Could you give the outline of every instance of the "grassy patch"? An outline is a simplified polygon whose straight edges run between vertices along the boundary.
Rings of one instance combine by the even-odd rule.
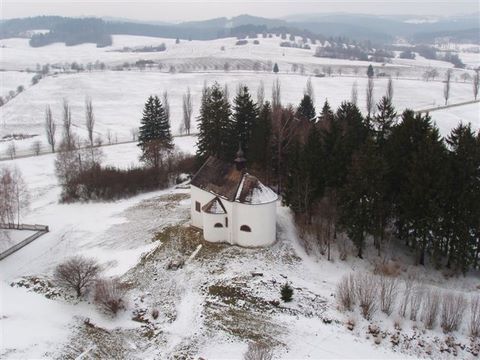
[[[158,254],[163,252],[188,257],[194,252],[198,245],[202,244],[202,250],[197,254],[197,258],[203,258],[216,257],[226,246],[222,244],[216,244],[210,243],[204,240],[202,230],[189,226],[185,223],[164,227],[161,232],[156,233],[153,240],[155,241],[159,241],[163,244],[158,249]]]

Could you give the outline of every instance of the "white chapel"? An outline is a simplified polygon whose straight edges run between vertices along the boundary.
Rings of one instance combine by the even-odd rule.
[[[241,148],[232,164],[214,157],[209,157],[191,180],[191,217],[192,225],[203,230],[205,240],[211,242],[221,242],[248,247],[256,247],[267,246],[275,242],[276,236],[276,208],[277,194],[259,181],[256,177],[249,174],[245,169],[246,160]]]

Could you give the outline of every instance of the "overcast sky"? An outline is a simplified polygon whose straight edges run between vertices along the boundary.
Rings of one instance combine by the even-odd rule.
[[[242,14],[248,14],[272,18],[284,17],[289,15],[336,12],[364,13],[369,14],[398,14],[427,16],[426,15],[472,14],[479,12],[479,0],[392,0],[336,0],[284,1],[246,0],[240,1],[226,0],[222,1],[146,0],[103,0],[99,1],[87,0],[0,0],[0,15],[3,19],[28,16],[45,15],[119,17],[141,20],[172,21],[199,20],[223,16],[230,17]]]

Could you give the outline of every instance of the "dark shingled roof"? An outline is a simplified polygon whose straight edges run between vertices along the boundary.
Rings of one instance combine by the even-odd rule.
[[[230,201],[234,201],[237,189],[242,178],[243,173],[237,170],[235,166],[227,162],[211,156],[208,159],[194,176],[191,181],[191,185],[195,186],[206,191],[211,192]]]
[[[209,157],[208,159],[194,176],[191,181],[191,185],[212,193],[231,202],[237,201],[242,203],[251,204],[255,204],[264,203],[276,200],[277,196],[273,191],[266,187],[255,177],[243,171],[237,170],[235,165],[224,161],[214,157]]]

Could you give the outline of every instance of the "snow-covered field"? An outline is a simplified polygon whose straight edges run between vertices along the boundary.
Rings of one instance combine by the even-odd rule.
[[[60,121],[62,100],[67,98],[72,108],[73,122],[79,137],[85,138],[84,119],[84,103],[86,95],[93,99],[96,118],[96,131],[106,144],[108,133],[113,142],[130,140],[132,129],[138,127],[144,102],[150,94],[160,94],[165,90],[169,92],[172,111],[172,128],[174,133],[179,133],[182,116],[181,101],[183,93],[190,87],[194,100],[194,118],[198,113],[201,89],[206,81],[209,85],[215,81],[229,86],[232,98],[239,83],[247,85],[254,94],[261,81],[265,84],[266,98],[270,98],[272,82],[277,78],[282,82],[282,102],[296,105],[300,101],[307,78],[316,69],[324,72],[326,65],[333,68],[335,76],[323,78],[312,78],[316,92],[315,100],[318,111],[326,98],[335,108],[344,100],[349,100],[352,84],[358,82],[359,104],[364,111],[366,80],[364,76],[368,62],[313,57],[316,45],[309,50],[280,47],[281,37],[258,38],[260,45],[253,45],[253,39],[248,39],[248,45],[237,46],[235,37],[206,41],[182,41],[176,45],[174,39],[168,39],[136,36],[114,35],[112,47],[97,48],[92,43],[68,47],[59,42],[45,47],[31,48],[28,44],[28,39],[0,39],[0,69],[9,70],[0,72],[0,95],[4,95],[22,85],[27,89],[0,108],[0,138],[16,132],[39,136],[15,142],[17,155],[31,153],[33,142],[40,141],[44,150],[48,148],[45,139],[43,122],[45,107],[51,105],[55,120]],[[398,110],[402,111],[406,107],[417,109],[428,108],[443,104],[443,84],[439,81],[424,82],[419,80],[426,68],[435,67],[440,72],[439,79],[452,64],[441,61],[432,61],[418,56],[415,60],[393,59],[391,64],[373,64],[377,70],[396,76],[400,71],[400,78],[396,80],[394,102]],[[140,59],[157,61],[164,65],[162,69],[94,72],[48,76],[35,85],[29,85],[33,73],[21,72],[27,68],[35,69],[38,65],[71,63],[75,61],[85,65],[99,61],[104,62],[110,67],[128,62],[132,63]],[[473,99],[471,82],[453,82],[450,103]],[[167,51],[149,53],[121,52],[125,47],[136,48],[156,45],[166,43]],[[272,63],[278,63],[280,68],[279,76],[264,71],[256,72],[251,70],[254,61],[270,68]],[[385,92],[386,79],[376,79],[375,99],[379,99]],[[306,71],[304,76],[292,72],[292,64],[303,65]],[[0,145],[0,157],[5,157],[10,141],[2,141]],[[166,72],[170,65],[175,65],[180,73],[171,74]],[[474,61],[478,54],[465,53],[469,60]],[[231,63],[230,72],[222,71],[226,62]],[[458,78],[463,71],[455,70],[454,79]],[[467,120],[474,124],[478,122],[478,116]],[[239,70],[235,66],[239,64],[249,65]],[[338,68],[343,68],[342,76],[338,76]],[[353,75],[355,67],[359,74]]]
[[[33,73],[29,73],[22,71],[0,71],[0,96],[5,97],[9,91],[16,91],[19,85],[25,88],[31,84],[31,80],[34,75]]]
[[[253,44],[253,39],[248,39],[248,44],[239,46],[236,38],[226,38],[207,41],[192,41],[182,40],[179,44],[175,44],[175,39],[159,38],[141,36],[113,35],[113,45],[99,49],[93,44],[86,44],[68,47],[61,43],[57,43],[42,47],[34,48],[30,47],[27,39],[20,39],[16,38],[0,40],[2,58],[1,69],[16,70],[35,69],[37,64],[62,64],[75,62],[86,65],[98,61],[111,65],[120,65],[126,62],[134,62],[140,59],[157,61],[166,64],[185,63],[191,60],[195,62],[200,69],[202,65],[221,60],[247,59],[264,63],[268,61],[278,63],[281,71],[290,71],[292,63],[303,64],[310,72],[317,67],[320,71],[324,65],[330,65],[334,68],[344,67],[344,72],[351,72],[352,68],[359,67],[366,68],[370,62],[362,61],[353,61],[341,59],[317,58],[313,56],[316,48],[319,44],[310,44],[311,49],[288,48],[278,46],[283,41],[280,37],[264,38],[260,36],[258,45]],[[401,70],[402,76],[419,73],[418,69],[424,69],[428,67],[447,68],[453,68],[452,64],[442,61],[430,60],[417,56],[416,60],[409,60],[394,58],[390,64],[373,64],[378,67]],[[166,43],[167,50],[163,52],[148,52],[140,53],[119,51],[126,47],[133,48],[140,48],[146,46],[157,46]],[[469,53],[460,52],[461,57],[464,53],[469,58]]]
[[[98,61],[113,65],[119,65],[126,61],[133,62],[139,59],[165,61],[177,61],[182,59],[203,58],[219,58],[267,60],[281,64],[302,63],[312,65],[320,65],[325,64],[342,66],[368,66],[368,62],[354,61],[336,59],[314,58],[315,45],[309,50],[279,47],[280,42],[285,41],[278,37],[268,38],[258,38],[260,45],[253,45],[253,39],[249,39],[249,44],[240,46],[235,45],[237,38],[228,38],[206,41],[190,41],[182,40],[179,44],[175,44],[175,39],[156,38],[139,36],[114,35],[112,47],[97,48],[94,44],[86,44],[68,47],[61,42],[38,48],[29,47],[28,39],[4,39],[0,41],[2,57],[2,68],[10,70],[23,70],[27,68],[35,69],[36,64],[59,64],[76,62],[82,64],[93,63]],[[124,47],[137,48],[147,46],[157,46],[162,43],[166,43],[167,51],[146,53],[120,52]],[[226,49],[221,50],[222,46]]]
[[[215,81],[223,85],[227,83],[232,100],[238,84],[245,84],[250,88],[254,98],[260,82],[264,82],[266,99],[270,99],[272,83],[277,79],[281,82],[282,89],[281,94],[283,103],[296,105],[300,102],[308,77],[299,75],[245,72],[219,73],[198,73],[170,74],[155,72],[128,71],[124,72],[107,71],[103,72],[57,75],[45,78],[38,84],[29,88],[0,108],[0,138],[13,133],[20,133],[39,136],[16,142],[17,153],[30,152],[32,142],[40,140],[46,149],[44,122],[45,106],[50,105],[55,120],[59,123],[61,119],[63,99],[67,99],[71,106],[72,116],[75,131],[81,138],[86,139],[84,107],[86,95],[92,98],[96,121],[95,129],[96,135],[102,137],[104,143],[108,142],[106,134],[110,133],[114,141],[131,141],[131,130],[138,127],[145,101],[149,95],[168,91],[171,110],[172,132],[179,134],[182,120],[182,96],[189,87],[193,96],[193,118],[196,119],[199,110],[201,90],[205,83],[211,85]],[[443,83],[435,81],[426,82],[417,80],[398,79],[394,81],[394,103],[399,112],[407,107],[421,109],[443,105]],[[334,109],[343,101],[350,99],[352,83],[358,82],[358,105],[365,112],[365,99],[366,77],[331,77],[321,78],[311,77],[315,92],[316,107],[319,112],[326,99]],[[471,83],[452,83],[450,103],[473,100]],[[374,97],[378,100],[386,93],[387,79],[376,79]],[[478,127],[480,119],[478,115],[471,114],[467,120]],[[9,143],[4,141],[0,145],[0,154],[4,156]],[[439,120],[439,126],[448,130]]]
[[[0,253],[19,243],[35,233],[35,231],[25,230],[4,229],[0,229]]]
[[[439,128],[442,136],[447,136],[452,128],[456,127],[462,121],[464,124],[471,123],[473,131],[480,131],[480,102],[471,104],[453,107],[432,112],[431,115],[433,120]]]

